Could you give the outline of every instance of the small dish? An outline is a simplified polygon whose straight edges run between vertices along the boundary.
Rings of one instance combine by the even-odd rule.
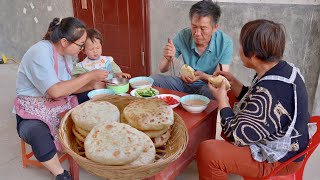
[[[115,93],[116,94],[122,94],[128,92],[129,88],[129,80],[125,78],[113,78],[107,81],[107,89],[113,90]]]
[[[170,94],[160,94],[156,96],[158,97],[156,98],[160,98],[161,99],[169,105],[170,105],[171,108],[174,108],[180,105],[180,97],[176,95]],[[173,101],[175,100],[176,102]]]
[[[96,97],[95,96],[101,95],[105,95],[107,94],[111,95],[115,95],[115,92],[113,90],[109,89],[95,89],[97,90],[93,90],[88,93],[88,97],[91,99]]]
[[[144,88],[148,88],[152,86],[154,81],[151,77],[141,76],[139,77],[131,78],[129,81],[130,84],[133,89]]]
[[[191,113],[200,113],[207,108],[208,105],[210,101],[206,96],[195,94],[191,94],[181,97],[180,100],[181,104],[184,109]]]
[[[152,98],[158,95],[159,93],[160,92],[156,89],[152,88],[141,88],[137,89],[133,89],[130,93],[131,97],[132,96],[147,98]],[[155,92],[150,96],[142,96],[137,93],[138,90],[138,92],[141,91],[145,91],[147,95],[148,94],[150,94],[146,92],[149,91],[149,92],[151,91]]]

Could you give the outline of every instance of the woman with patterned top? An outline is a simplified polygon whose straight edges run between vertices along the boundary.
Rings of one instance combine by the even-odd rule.
[[[255,70],[256,74],[250,87],[245,86],[230,73],[226,72],[218,72],[214,75],[220,74],[227,78],[231,85],[231,89],[240,101],[233,110],[231,109],[224,82],[220,88],[216,88],[211,85],[209,85],[211,91],[218,101],[220,112],[222,130],[228,141],[218,140],[209,140],[201,143],[198,150],[197,160],[200,179],[216,179],[214,180],[226,179],[229,173],[255,178],[260,178],[269,174],[278,166],[302,151],[307,147],[309,141],[308,130],[309,115],[308,110],[308,96],[303,77],[295,66],[282,60],[283,54],[285,47],[285,34],[280,24],[267,20],[262,19],[249,22],[244,25],[240,34],[240,45],[239,54],[244,66],[251,69]],[[301,167],[304,157],[302,156],[278,173],[282,175],[293,173]]]

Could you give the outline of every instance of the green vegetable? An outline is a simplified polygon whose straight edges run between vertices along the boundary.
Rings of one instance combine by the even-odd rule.
[[[156,91],[151,88],[144,88],[142,89],[137,89],[135,93],[136,96],[139,97],[151,97],[157,95]]]

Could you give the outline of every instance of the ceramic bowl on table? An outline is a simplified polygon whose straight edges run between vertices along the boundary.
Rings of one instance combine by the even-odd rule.
[[[103,95],[109,94],[110,95],[115,95],[115,92],[113,90],[107,89],[95,89],[97,90],[93,90],[88,93],[88,97],[91,99],[95,97],[97,97]]]
[[[175,107],[179,106],[180,102],[180,97],[176,95],[172,94],[160,94],[156,96],[156,97],[161,99],[169,105],[170,105],[171,108],[175,108]]]
[[[206,96],[194,94],[189,94],[191,95],[187,95],[180,98],[180,102],[183,108],[189,112],[192,113],[200,113],[207,108],[208,105],[210,101]]]
[[[151,77],[141,76],[139,77],[131,78],[129,81],[130,84],[133,89],[144,88],[148,88],[152,86],[154,81]]]
[[[116,95],[117,94],[123,94],[128,92],[129,88],[129,80],[125,78],[113,78],[109,80],[107,80],[107,89],[110,89],[114,91]]]
[[[152,98],[156,97],[159,93],[160,92],[156,89],[149,87],[150,88],[145,88],[133,89],[130,93],[131,96],[139,97],[144,98]]]

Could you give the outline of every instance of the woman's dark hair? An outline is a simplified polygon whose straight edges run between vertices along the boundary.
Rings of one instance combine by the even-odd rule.
[[[88,29],[87,32],[87,39],[90,39],[93,43],[95,40],[96,39],[100,40],[101,46],[103,43],[103,37],[101,33],[101,32],[96,29]]]
[[[47,32],[43,38],[45,40],[49,40],[53,42],[54,43],[58,42],[60,39],[65,38],[69,41],[71,42],[75,42],[77,40],[82,37],[82,36],[86,31],[86,25],[80,20],[76,18],[72,17],[69,17],[61,19],[59,18],[54,18],[50,24]]]
[[[250,58],[255,55],[259,59],[265,61],[278,61],[282,59],[285,47],[285,39],[284,26],[275,22],[263,19],[259,19],[257,20],[251,21],[247,23],[242,27],[240,35],[240,43],[242,47],[244,55]]]
[[[212,18],[212,21],[213,25],[217,24],[221,15],[221,10],[218,4],[217,3],[213,3],[212,0],[204,0],[200,1],[195,4],[190,8],[189,15],[190,21],[194,15],[197,15],[201,17],[206,17],[208,16]]]

